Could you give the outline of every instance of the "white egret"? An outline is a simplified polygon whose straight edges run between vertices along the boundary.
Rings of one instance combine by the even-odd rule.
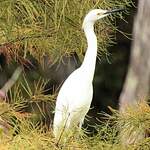
[[[54,136],[58,139],[61,135],[62,131],[66,131],[71,129],[76,126],[77,127],[81,128],[84,120],[85,116],[89,110],[91,103],[93,95],[93,85],[92,85],[95,69],[96,60],[97,54],[97,40],[96,36],[94,32],[94,23],[98,20],[109,15],[110,14],[120,11],[124,9],[105,10],[99,9],[94,9],[89,12],[84,19],[82,28],[84,30],[88,45],[84,60],[81,66],[76,70],[70,74],[63,84],[58,94],[57,100],[56,101],[56,105],[54,118],[53,127]]]

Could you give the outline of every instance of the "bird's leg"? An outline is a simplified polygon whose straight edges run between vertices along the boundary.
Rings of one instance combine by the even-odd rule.
[[[78,127],[79,125],[79,133],[81,130],[82,126],[84,122],[84,116],[80,121]]]
[[[66,119],[63,127],[57,142],[56,145],[57,146],[58,146],[61,139],[63,135],[63,133],[64,133],[66,128],[68,124],[68,120],[70,115],[70,113],[69,113]]]

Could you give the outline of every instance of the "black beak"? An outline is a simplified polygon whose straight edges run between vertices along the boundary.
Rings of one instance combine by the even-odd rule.
[[[124,11],[126,9],[122,8],[119,8],[121,9],[117,9],[109,10],[105,13],[103,14],[111,14]]]

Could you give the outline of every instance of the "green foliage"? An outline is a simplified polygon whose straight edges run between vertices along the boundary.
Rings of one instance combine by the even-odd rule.
[[[144,138],[149,136],[150,132],[150,107],[145,101],[141,101],[135,105],[131,106],[128,107],[126,111],[120,114],[117,118],[117,124],[121,131],[119,136],[122,143],[127,144],[135,144],[135,147],[137,147],[141,145],[143,145],[144,148],[142,149],[149,149],[149,145],[147,145],[147,141],[149,141],[150,143],[150,138],[144,139]],[[145,140],[142,140],[143,139]]]
[[[71,0],[73,1],[65,0],[0,0],[0,52],[4,53],[8,61],[14,60],[21,61],[23,64],[22,58],[27,58],[28,54],[30,54],[41,63],[43,60],[43,56],[47,55],[51,58],[51,62],[55,62],[56,60],[61,59],[63,55],[67,55],[75,51],[81,58],[83,52],[86,48],[86,41],[83,32],[81,28],[83,19],[86,13],[93,8],[100,8],[109,9],[119,7],[130,7],[132,4],[131,0]],[[129,112],[126,116],[115,113],[113,117],[109,117],[108,122],[96,127],[98,134],[92,137],[88,137],[83,132],[78,135],[74,134],[68,137],[66,141],[61,140],[59,143],[54,138],[51,129],[52,119],[54,107],[54,102],[56,95],[44,95],[43,92],[44,87],[48,81],[40,79],[39,80],[35,80],[31,83],[27,79],[28,77],[24,75],[21,79],[11,90],[9,94],[10,98],[10,103],[0,103],[0,115],[2,122],[6,123],[9,130],[6,135],[0,128],[0,149],[8,150],[6,149],[14,150],[18,149],[25,150],[41,150],[66,149],[71,150],[75,149],[86,150],[100,150],[102,149],[107,150],[111,149],[116,150],[124,149],[121,144],[120,135],[118,135],[118,131],[122,131],[124,135],[127,135],[129,131],[145,131],[149,132],[150,120],[150,111],[147,106],[146,109],[141,109],[140,113]],[[111,16],[101,21],[96,24],[95,28],[99,43],[99,55],[107,54],[106,48],[112,44],[115,37],[115,32],[117,29],[115,26],[115,18]],[[147,148],[150,141],[149,137],[144,139],[134,145],[129,145],[128,149],[140,149],[144,146]],[[50,116],[49,128],[44,126],[38,126],[42,121],[47,119]],[[119,16],[115,16],[123,19],[121,13]],[[26,108],[27,113],[23,112]]]
[[[123,115],[113,110],[114,114],[113,116],[104,115],[107,120],[105,123],[101,123],[101,125],[95,127],[98,132],[96,136],[90,137],[81,132],[80,134],[76,133],[69,136],[66,139],[64,136],[60,143],[54,138],[51,129],[46,132],[43,132],[43,129],[38,127],[33,124],[29,118],[30,117],[24,116],[24,117],[20,114],[14,114],[18,120],[18,126],[20,127],[13,128],[6,134],[8,135],[2,134],[0,136],[1,141],[0,146],[2,150],[14,150],[20,148],[18,149],[25,150],[42,150],[40,149],[47,150],[60,150],[58,149],[67,150],[71,150],[75,149],[80,150],[116,150],[120,150],[120,149],[124,150],[128,149],[129,150],[135,150],[139,149],[148,150],[149,146],[150,138],[146,137],[142,139],[137,143],[127,145],[123,145],[120,139],[121,139],[119,133],[118,135],[118,131],[123,131],[125,135],[129,132],[127,131],[134,132],[139,130],[141,125],[142,126],[142,130],[147,130],[149,133],[150,119],[150,109],[147,104],[143,103],[140,103],[136,109],[130,109]],[[14,136],[11,134],[18,129],[18,133]],[[134,127],[134,130],[130,130],[131,128],[133,129]],[[141,122],[141,118],[142,120],[144,122]]]
[[[14,58],[19,59],[21,56],[25,58],[28,52],[41,62],[44,55],[48,55],[54,61],[61,58],[63,54],[66,55],[74,51],[76,51],[80,57],[81,56],[86,47],[86,41],[83,32],[81,28],[83,19],[85,15],[90,9],[95,8],[100,8],[109,9],[119,7],[130,7],[132,3],[131,0],[105,0],[107,1],[101,0],[88,0],[84,1],[76,0],[71,1],[67,0],[11,0],[0,0],[0,41],[1,47],[5,45],[5,48],[1,48],[0,51],[2,51],[8,55],[8,59]],[[106,52],[106,48],[109,44],[113,43],[114,34],[110,35],[112,33],[116,30],[110,19],[114,22],[114,17],[111,16],[108,20],[108,18],[98,23],[97,22],[96,30],[98,38],[99,44],[99,52]],[[118,16],[121,17],[121,15]]]

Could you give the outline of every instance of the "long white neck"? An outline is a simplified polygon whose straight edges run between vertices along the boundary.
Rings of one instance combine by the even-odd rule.
[[[86,76],[85,78],[87,78],[89,82],[92,82],[93,80],[95,69],[96,62],[97,50],[97,40],[96,36],[94,32],[94,24],[92,23],[88,23],[90,24],[86,24],[84,27],[84,29],[85,35],[87,39],[87,43],[88,45],[87,50],[85,55],[84,60],[81,66],[81,67],[84,71]]]

